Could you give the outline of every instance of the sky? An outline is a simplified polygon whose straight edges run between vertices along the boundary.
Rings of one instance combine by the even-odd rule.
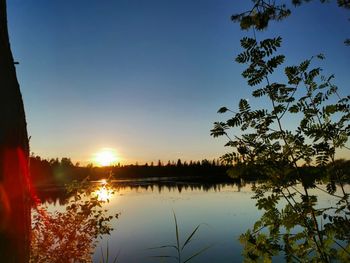
[[[235,109],[241,98],[251,98],[251,90],[241,75],[243,67],[234,62],[234,58],[241,50],[239,40],[244,36],[252,36],[252,31],[241,31],[238,25],[230,20],[231,15],[249,9],[251,1],[241,0],[73,0],[48,1],[44,0],[9,0],[8,5],[8,20],[11,45],[15,60],[21,62],[16,67],[24,102],[32,152],[44,158],[69,157],[75,162],[87,165],[101,148],[110,148],[116,151],[122,163],[138,163],[174,160],[196,160],[217,158],[226,152],[224,138],[216,139],[209,135],[214,122],[225,119],[216,112],[222,105]],[[271,24],[267,31],[257,33],[257,38],[282,35],[283,41],[281,52],[286,55],[288,64],[298,63],[319,53],[324,53],[326,57],[323,67],[326,74],[335,74],[335,84],[339,85],[341,95],[350,95],[349,79],[350,49],[343,44],[344,39],[350,36],[350,12],[339,8],[333,3],[322,5],[315,1],[292,10],[292,15],[284,21]]]

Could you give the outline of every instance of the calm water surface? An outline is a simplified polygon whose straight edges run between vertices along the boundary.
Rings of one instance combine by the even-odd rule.
[[[111,214],[121,213],[119,219],[113,221],[114,231],[108,236],[104,236],[99,242],[93,258],[95,263],[101,260],[101,249],[109,248],[109,254],[112,258],[119,253],[118,262],[127,263],[176,262],[172,259],[159,259],[151,256],[170,255],[175,256],[175,249],[160,249],[150,250],[150,248],[166,245],[176,245],[176,240],[173,210],[176,214],[179,228],[181,243],[185,242],[186,238],[198,224],[202,224],[194,239],[184,251],[183,260],[205,247],[212,246],[190,262],[242,262],[241,252],[242,248],[238,240],[239,236],[252,226],[262,213],[255,206],[255,200],[250,199],[253,195],[250,183],[240,187],[232,184],[218,185],[213,187],[197,185],[167,186],[152,186],[144,187],[126,186],[120,187],[116,184],[118,189],[106,207]],[[60,209],[63,205],[51,205],[51,209]],[[321,202],[329,202],[328,196],[321,197]]]
[[[202,248],[212,245],[212,247],[191,262],[232,262],[240,257],[241,248],[237,240],[242,230],[251,226],[258,215],[251,197],[250,185],[240,189],[236,186],[232,185],[208,190],[184,188],[180,192],[178,188],[165,188],[161,191],[156,187],[152,189],[132,189],[127,187],[120,190],[110,204],[110,209],[116,212],[121,212],[120,218],[115,223],[115,231],[99,244],[106,247],[107,239],[109,245],[115,251],[120,251],[120,262],[160,262],[159,259],[151,258],[150,256],[174,254],[172,250],[167,249],[147,250],[147,248],[170,244],[176,244],[175,227],[172,211],[175,211],[178,221],[180,236],[182,243],[198,224],[202,224],[194,241],[187,248],[184,254],[184,259]],[[97,260],[101,257],[97,252],[93,259]]]

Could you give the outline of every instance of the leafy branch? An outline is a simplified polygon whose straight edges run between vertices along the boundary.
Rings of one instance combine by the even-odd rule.
[[[321,76],[321,68],[311,68],[314,59],[325,59],[322,54],[306,60],[297,65],[284,67],[285,83],[271,81],[275,71],[285,63],[285,56],[277,53],[282,41],[280,37],[259,41],[246,37],[241,40],[242,52],[236,56],[236,62],[248,65],[241,75],[247,80],[248,85],[255,88],[252,92],[253,97],[270,101],[271,108],[253,109],[247,99],[241,99],[235,112],[223,106],[218,113],[234,115],[225,122],[216,122],[211,132],[213,137],[225,136],[230,140],[226,145],[233,150],[222,157],[234,165],[228,174],[243,178],[248,173],[254,171],[267,179],[254,189],[257,208],[265,211],[264,216],[254,225],[253,232],[249,231],[240,238],[244,246],[244,254],[246,259],[254,261],[260,258],[269,258],[283,252],[287,259],[301,261],[313,260],[327,263],[334,258],[343,261],[349,260],[347,247],[337,250],[333,246],[350,240],[343,230],[344,226],[350,229],[350,222],[347,216],[350,212],[348,202],[349,196],[345,191],[344,182],[349,174],[344,173],[335,158],[336,149],[345,148],[350,132],[349,97],[340,98],[338,89],[332,82],[333,76],[327,77]],[[340,199],[333,215],[328,214],[331,208],[317,209],[317,196],[311,195],[309,190],[317,187],[316,177],[311,174],[316,170],[323,179],[328,178],[327,192],[330,196]],[[297,125],[294,131],[288,130],[283,126],[293,115]],[[227,131],[232,129],[238,130],[244,133],[240,136],[227,136]],[[280,200],[285,200],[287,204],[283,210],[276,207]],[[335,194],[336,184],[340,185],[343,196]],[[301,226],[302,231],[295,234],[289,232]],[[319,221],[324,217],[332,222]],[[294,189],[293,194],[288,189]],[[344,225],[341,229],[339,222]]]

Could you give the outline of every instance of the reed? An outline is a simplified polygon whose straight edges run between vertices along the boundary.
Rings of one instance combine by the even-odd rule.
[[[109,263],[111,262],[109,261],[113,259],[111,258],[110,258],[109,247],[108,243],[107,241],[106,253],[105,255],[102,246],[101,249],[101,257],[99,263]],[[117,254],[114,258],[113,261],[111,261],[112,263],[116,263],[118,262],[119,254],[120,256],[120,252],[119,250]]]
[[[180,234],[179,227],[176,215],[174,211],[173,212],[174,221],[175,227],[175,232],[176,242],[175,244],[165,245],[160,246],[151,248],[149,249],[163,249],[170,248],[175,250],[176,254],[177,255],[166,255],[168,254],[152,256],[155,258],[163,259],[167,259],[167,258],[176,260],[179,263],[185,263],[190,262],[190,261],[203,253],[213,245],[211,245],[207,246],[192,254],[184,260],[184,250],[189,247],[189,245],[195,236],[196,236],[197,232],[202,224],[197,225],[193,230],[187,237],[183,243],[181,243],[181,239]]]

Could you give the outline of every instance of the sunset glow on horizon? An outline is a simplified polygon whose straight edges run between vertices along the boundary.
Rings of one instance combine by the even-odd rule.
[[[122,159],[113,162],[126,164],[145,163],[182,159],[187,161],[218,158],[226,153],[225,140],[210,137],[213,122],[221,121],[222,116],[217,113],[218,109],[224,106],[237,111],[240,98],[250,98],[254,110],[266,106],[256,101],[241,74],[244,68],[233,60],[242,50],[240,39],[245,36],[252,37],[254,33],[241,31],[239,24],[230,21],[233,13],[251,9],[251,1],[158,1],[86,1],[29,1],[7,1],[9,28],[12,52],[20,62],[16,69],[25,107],[31,150],[45,159],[68,157],[82,164],[107,165],[113,161],[95,161],[93,154],[98,152],[101,147],[117,148],[117,157],[122,152]],[[321,65],[325,75],[335,74],[340,95],[347,95],[349,90],[349,48],[343,42],[350,34],[348,23],[348,10],[338,8],[336,0],[322,5],[316,0],[295,9],[292,16],[282,22],[272,23],[268,31],[263,33],[263,37],[282,36],[282,52],[286,57],[286,65],[293,65],[319,53],[324,53],[327,59]],[[291,118],[286,123],[291,131],[298,124]],[[276,81],[285,77],[282,70],[276,72]],[[339,158],[349,158],[345,151],[339,151]],[[331,37],[324,38],[331,32]]]
[[[102,149],[94,155],[93,162],[98,165],[101,166],[110,166],[116,164],[117,161],[120,161],[120,159],[117,155],[115,150],[108,148],[104,148]]]

